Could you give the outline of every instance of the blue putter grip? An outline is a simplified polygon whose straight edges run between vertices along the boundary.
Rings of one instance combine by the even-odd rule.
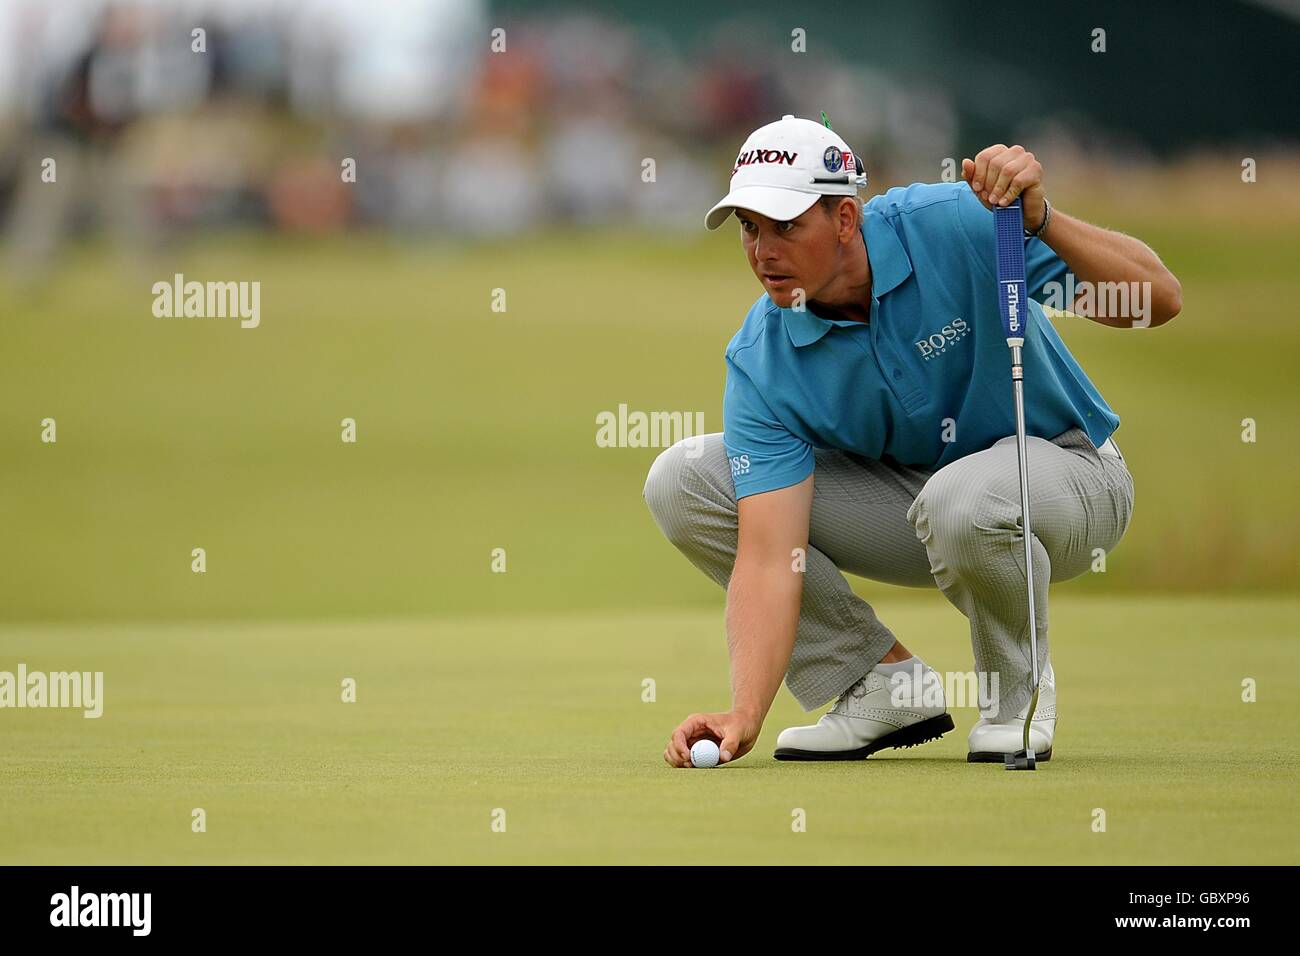
[[[999,307],[1005,335],[1008,340],[1023,340],[1028,308],[1024,247],[1023,217],[1021,199],[1018,197],[1005,207],[994,207],[997,260],[997,278],[999,293]]]

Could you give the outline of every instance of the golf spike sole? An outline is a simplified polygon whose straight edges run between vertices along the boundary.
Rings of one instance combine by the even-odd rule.
[[[862,760],[883,749],[912,747],[937,739],[955,728],[951,715],[945,713],[887,734],[861,748],[843,751],[810,751],[787,747],[775,749],[774,757],[779,760],[809,761]]]

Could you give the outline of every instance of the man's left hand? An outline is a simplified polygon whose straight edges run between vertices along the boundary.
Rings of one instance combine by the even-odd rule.
[[[1005,206],[1015,198],[1021,195],[1025,228],[1034,231],[1042,225],[1046,213],[1042,166],[1032,154],[1019,145],[1009,146],[998,144],[980,151],[974,159],[965,158],[962,162],[962,176],[986,207]]]

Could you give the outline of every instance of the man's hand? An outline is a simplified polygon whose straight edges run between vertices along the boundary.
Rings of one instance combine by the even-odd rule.
[[[1008,146],[997,144],[980,151],[974,159],[965,158],[962,162],[962,176],[986,207],[1005,206],[1017,196],[1021,196],[1025,228],[1033,231],[1042,226],[1046,213],[1042,166],[1032,154],[1019,145]]]
[[[1163,325],[1178,314],[1182,306],[1180,282],[1147,245],[1132,237],[1085,223],[1054,207],[1051,227],[1041,238],[1073,273],[1079,292],[1071,310],[1098,323],[1119,328],[1152,327]],[[974,159],[962,159],[962,178],[986,207],[1004,206],[1019,195],[1022,199],[1025,228],[1035,232],[1042,227],[1046,213],[1042,165],[1020,145],[1007,146],[1000,144],[983,149]],[[1144,292],[1136,307],[1131,298],[1125,314],[1107,314],[1100,295],[1091,294],[1105,283],[1130,287]]]
[[[697,740],[712,739],[719,742],[722,763],[727,763],[744,755],[752,749],[761,730],[762,721],[755,716],[733,712],[728,713],[694,714],[688,717],[674,730],[664,754],[665,761],[672,767],[691,767],[690,748]]]
[[[732,710],[726,713],[692,714],[676,728],[664,753],[664,760],[673,767],[690,767],[690,746],[707,737],[719,743],[721,763],[737,759],[751,751],[788,667],[796,637],[803,585],[803,560],[807,556],[814,478],[812,474],[796,485],[740,498],[738,505],[737,555],[727,591],[726,625],[732,675]]]

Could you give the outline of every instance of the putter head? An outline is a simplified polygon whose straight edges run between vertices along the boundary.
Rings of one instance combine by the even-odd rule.
[[[1030,736],[1033,716],[1036,712],[1039,695],[1039,689],[1037,683],[1037,675],[1034,673],[1034,686],[1023,730],[1023,749],[1014,753],[1004,755],[1004,769],[1009,770],[1036,770],[1036,758],[1034,750],[1030,747]]]
[[[1033,749],[1025,749],[1005,756],[1005,762],[1004,766],[1006,770],[1036,770],[1036,761]]]

